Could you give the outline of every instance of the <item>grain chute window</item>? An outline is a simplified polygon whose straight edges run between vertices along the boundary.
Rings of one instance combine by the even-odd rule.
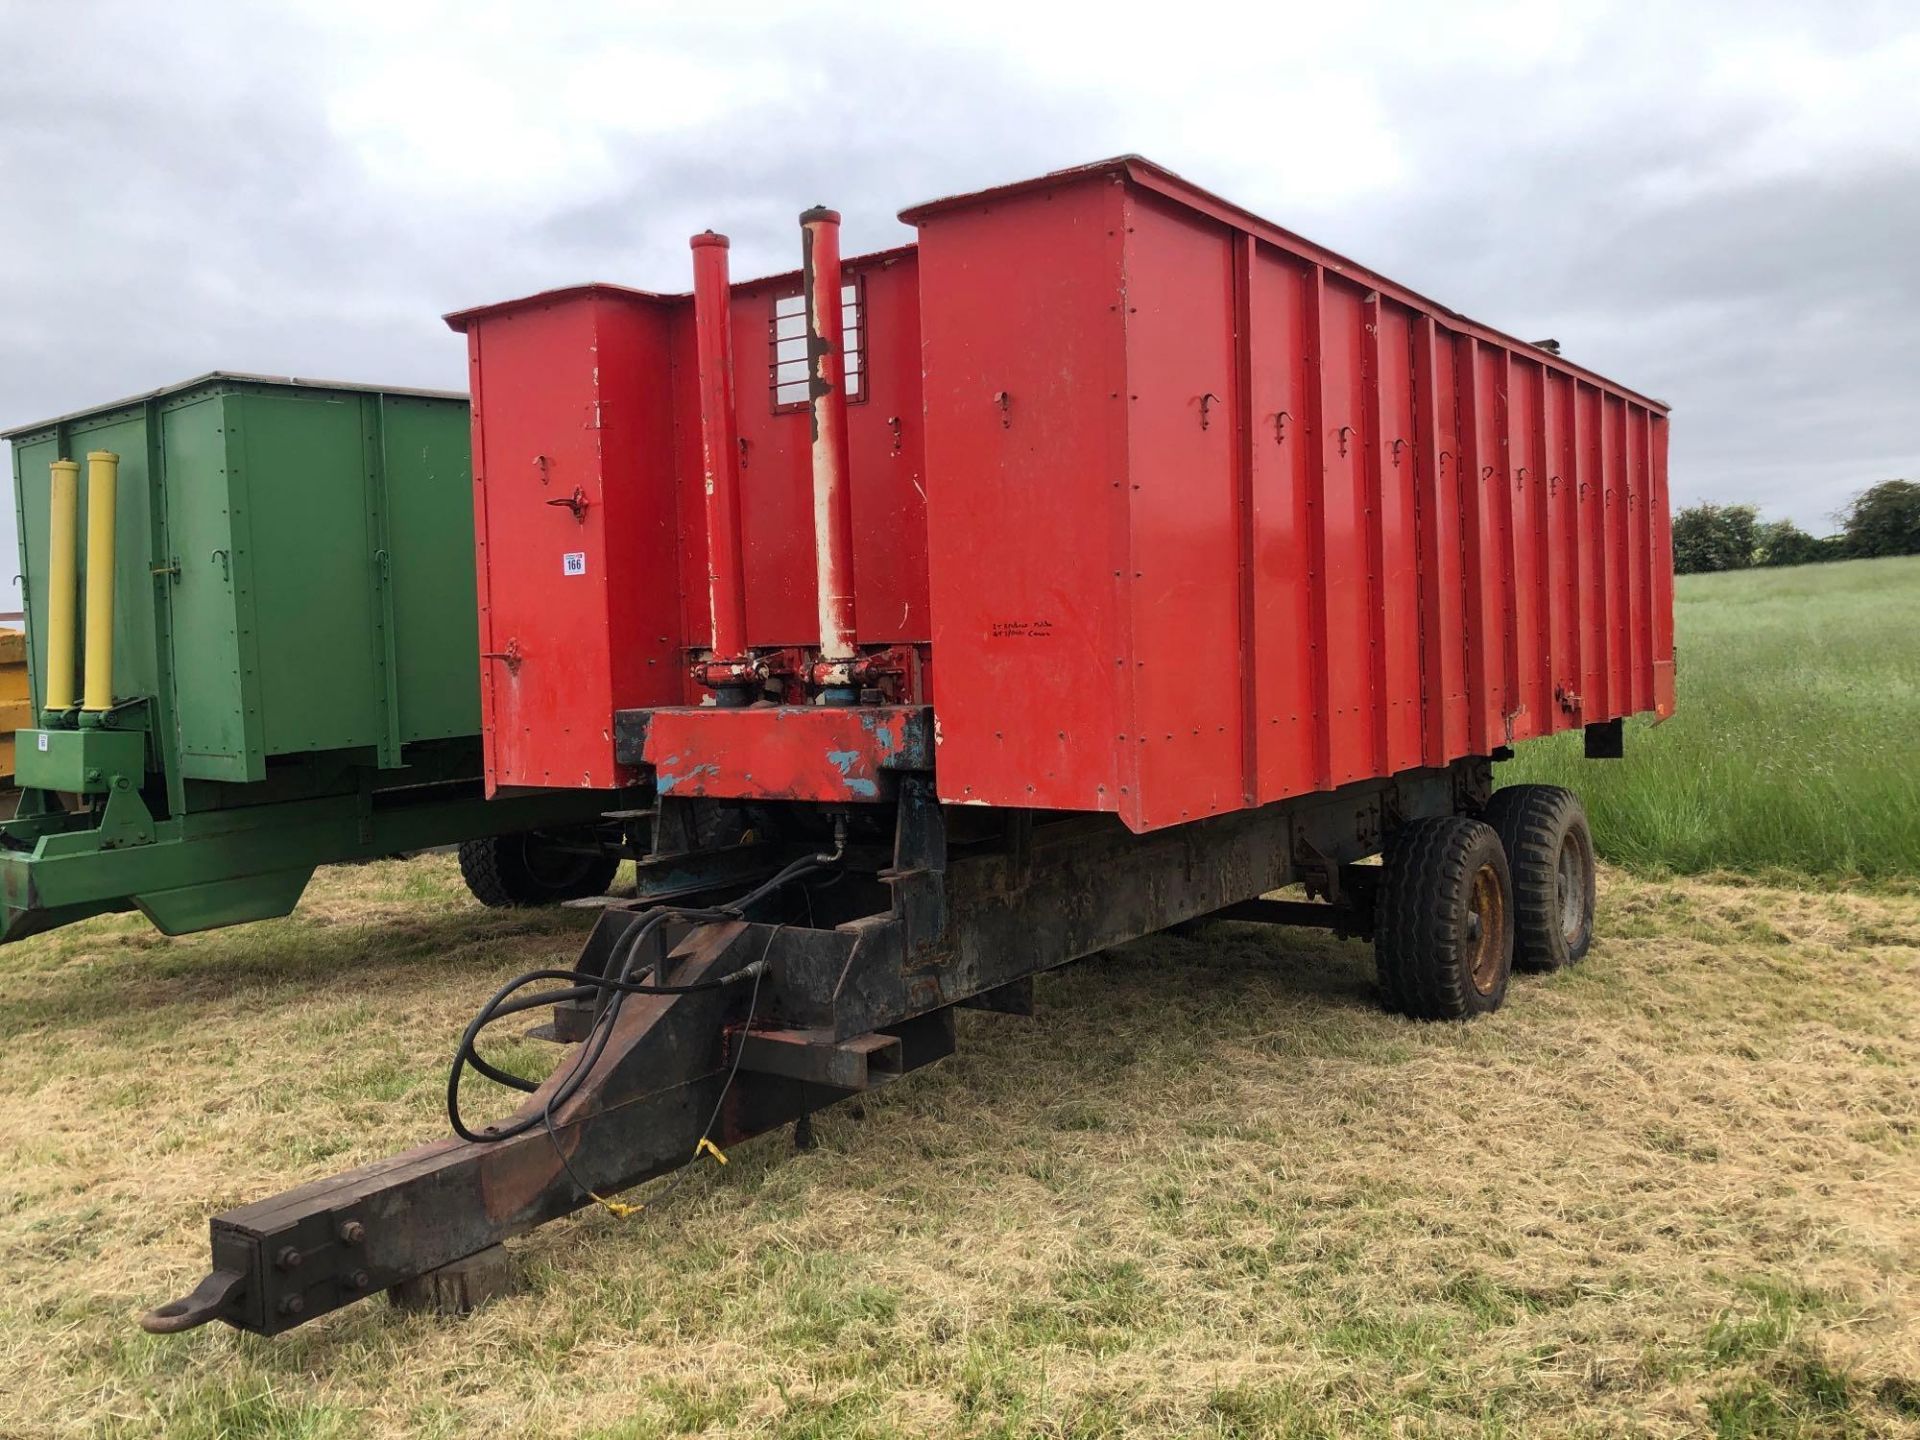
[[[805,299],[799,292],[774,296],[770,324],[770,380],[773,408],[777,411],[804,409],[808,403]],[[845,389],[850,402],[866,398],[865,332],[863,296],[859,277],[853,277],[842,285],[842,317],[845,351]]]

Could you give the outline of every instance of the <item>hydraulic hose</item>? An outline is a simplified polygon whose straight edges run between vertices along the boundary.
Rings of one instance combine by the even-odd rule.
[[[497,1143],[544,1126],[552,1133],[554,1112],[577,1094],[604,1053],[625,1000],[630,995],[681,995],[717,991],[751,981],[756,991],[768,965],[765,955],[723,976],[682,984],[646,983],[654,968],[649,966],[637,976],[630,973],[643,941],[670,918],[693,924],[722,923],[746,919],[748,911],[783,888],[810,875],[838,867],[845,853],[845,837],[842,829],[831,852],[796,859],[742,897],[720,907],[665,907],[649,912],[622,935],[601,974],[545,968],[528,971],[504,983],[473,1017],[457,1045],[447,1081],[446,1104],[450,1126],[458,1137],[473,1143]],[[477,1050],[479,1034],[498,1019],[561,1001],[604,995],[608,998],[539,1112],[474,1130],[463,1119],[459,1099],[462,1076],[469,1066],[489,1080],[530,1094],[540,1085],[488,1063]],[[563,982],[563,988],[522,996],[527,987],[549,981]]]

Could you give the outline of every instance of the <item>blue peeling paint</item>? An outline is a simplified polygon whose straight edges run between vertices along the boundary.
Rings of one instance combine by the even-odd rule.
[[[663,795],[672,793],[676,788],[685,785],[697,785],[698,781],[721,774],[718,764],[707,763],[694,766],[684,774],[675,774],[663,768],[656,769],[656,791]]]
[[[862,752],[855,750],[830,750],[826,752],[826,759],[840,771],[850,794],[865,799],[878,799],[878,785],[873,779],[853,776],[852,769],[862,758]]]

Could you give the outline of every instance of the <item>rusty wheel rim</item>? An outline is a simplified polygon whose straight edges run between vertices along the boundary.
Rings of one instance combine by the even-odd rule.
[[[1591,860],[1577,835],[1569,834],[1564,839],[1556,870],[1556,886],[1560,923],[1563,940],[1570,948],[1578,944],[1587,923],[1587,896],[1589,892]]]
[[[1505,932],[1504,900],[1497,872],[1490,863],[1480,867],[1474,874],[1468,901],[1467,938],[1470,949],[1470,976],[1475,989],[1482,995],[1491,994],[1498,983],[1502,959],[1500,941]]]

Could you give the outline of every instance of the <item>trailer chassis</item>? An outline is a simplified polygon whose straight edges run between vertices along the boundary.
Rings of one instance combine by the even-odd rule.
[[[794,1121],[953,1053],[956,1006],[1030,1013],[1033,975],[1182,922],[1213,915],[1368,932],[1374,867],[1354,863],[1378,852],[1396,827],[1429,817],[1477,813],[1490,793],[1490,762],[1477,757],[1146,834],[1132,834],[1113,818],[941,805],[928,772],[898,774],[876,803],[853,808],[787,801],[786,819],[800,823],[786,846],[756,841],[764,875],[804,845],[800,834],[852,817],[853,835],[832,888],[796,893],[765,913],[694,925],[659,916],[645,935],[657,976],[679,988],[736,978],[743,983],[628,998],[586,1080],[544,1125],[504,1140],[444,1139],[213,1217],[211,1273],[188,1295],[142,1317],[149,1331],[179,1331],[214,1320],[268,1336],[441,1269],[584,1206],[690,1163],[709,1144],[722,1148]],[[575,969],[595,976],[663,903],[652,894],[604,910]],[[717,902],[744,887],[739,846],[661,857],[684,907],[710,864]],[[661,799],[656,844],[697,833],[688,800]],[[1322,905],[1260,900],[1266,893],[1303,880]],[[515,1113],[539,1114],[561,1070]]]

